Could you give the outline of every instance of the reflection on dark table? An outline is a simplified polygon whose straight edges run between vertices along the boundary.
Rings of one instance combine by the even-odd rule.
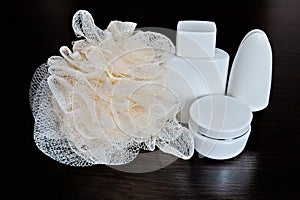
[[[24,170],[27,184],[32,183],[25,193],[32,197],[40,199],[166,199],[300,199],[299,183],[300,155],[299,147],[300,139],[299,129],[300,99],[299,91],[300,79],[299,59],[300,53],[300,3],[296,0],[285,0],[244,1],[220,5],[216,2],[204,2],[200,8],[192,3],[186,3],[174,4],[174,8],[164,6],[154,2],[147,5],[141,2],[135,4],[125,1],[121,3],[111,2],[104,6],[94,1],[74,1],[64,0],[58,1],[42,0],[27,2],[27,11],[24,15],[30,23],[25,34],[29,43],[27,71],[23,75],[26,96],[32,74],[37,66],[45,62],[48,57],[59,54],[58,48],[64,45],[71,46],[71,42],[76,39],[71,27],[71,18],[78,9],[85,9],[92,13],[96,24],[101,28],[105,28],[111,20],[132,21],[137,22],[138,27],[163,27],[176,30],[177,20],[190,19],[215,21],[217,26],[217,47],[223,49],[229,53],[231,62],[242,39],[247,32],[255,28],[260,28],[266,32],[272,45],[274,58],[272,88],[269,106],[265,110],[255,113],[250,138],[244,151],[238,157],[224,161],[216,161],[205,158],[199,159],[197,153],[189,160],[183,160],[179,159],[170,165],[160,170],[147,173],[125,173],[104,165],[82,168],[76,168],[63,165],[52,160],[38,150],[33,141],[32,135],[34,122],[30,110],[28,101],[23,102],[26,109],[26,115],[24,119],[27,125],[22,134],[26,155],[29,157],[24,168],[31,171]],[[124,8],[121,12],[114,9],[117,5]]]

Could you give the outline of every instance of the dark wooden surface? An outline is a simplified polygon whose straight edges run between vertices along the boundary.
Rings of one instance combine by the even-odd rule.
[[[142,1],[134,3],[126,1],[119,3],[110,0],[106,6],[102,1],[38,0],[12,6],[18,6],[18,14],[11,18],[10,29],[6,29],[5,33],[16,32],[23,40],[18,40],[16,45],[20,45],[22,54],[20,58],[13,58],[14,63],[19,63],[17,68],[19,77],[16,84],[22,88],[18,93],[18,98],[3,98],[9,109],[17,106],[19,115],[15,115],[23,124],[11,126],[14,140],[13,144],[5,142],[9,145],[6,150],[15,149],[17,153],[12,153],[8,156],[17,163],[13,164],[9,184],[13,190],[10,195],[20,195],[36,199],[300,199],[300,130],[300,93],[300,0],[226,1],[222,5],[217,1],[201,2],[197,5],[191,2],[181,1],[179,5],[174,2],[166,6],[162,5],[157,1]],[[71,46],[71,42],[76,39],[71,27],[71,18],[78,9],[86,9],[93,14],[96,24],[102,28],[106,27],[111,20],[132,21],[138,23],[138,27],[162,27],[175,29],[178,20],[189,19],[215,21],[218,29],[217,38],[217,46],[230,54],[231,62],[242,39],[247,32],[255,28],[259,28],[265,31],[269,37],[273,50],[274,59],[272,87],[270,103],[265,110],[255,113],[250,138],[244,151],[238,157],[224,161],[216,161],[208,159],[198,159],[196,152],[190,160],[178,160],[163,169],[153,172],[138,174],[121,172],[104,165],[100,165],[84,168],[77,168],[63,165],[49,158],[37,149],[33,140],[33,120],[29,106],[28,97],[28,90],[31,77],[36,67],[46,61],[48,57],[59,54],[58,50],[61,45]]]

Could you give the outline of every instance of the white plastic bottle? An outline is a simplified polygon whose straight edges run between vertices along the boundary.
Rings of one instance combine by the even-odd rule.
[[[186,124],[189,118],[189,109],[192,103],[197,99],[206,95],[213,94],[225,94],[226,83],[228,70],[229,59],[229,55],[224,51],[215,47],[216,43],[216,26],[214,22],[206,21],[192,21],[179,21],[177,26],[176,43],[176,56],[166,63],[168,68],[167,85],[178,92],[182,101],[184,102],[184,106],[181,112],[177,116],[180,122]]]

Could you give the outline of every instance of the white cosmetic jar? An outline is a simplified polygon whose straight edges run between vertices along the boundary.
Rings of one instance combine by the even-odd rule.
[[[220,160],[233,158],[242,152],[245,147],[251,131],[251,122],[253,117],[251,108],[242,102],[232,97],[223,95],[210,95],[200,98],[191,104],[190,111],[189,128],[194,135],[195,150],[199,153],[199,157],[208,157],[208,158]]]

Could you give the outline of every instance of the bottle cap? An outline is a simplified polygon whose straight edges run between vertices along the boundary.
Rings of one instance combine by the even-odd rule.
[[[176,47],[176,54],[182,57],[199,58],[203,58],[214,57],[215,53],[216,35],[216,26],[214,22],[206,21],[199,21],[187,20],[185,21],[179,21],[177,26]]]

